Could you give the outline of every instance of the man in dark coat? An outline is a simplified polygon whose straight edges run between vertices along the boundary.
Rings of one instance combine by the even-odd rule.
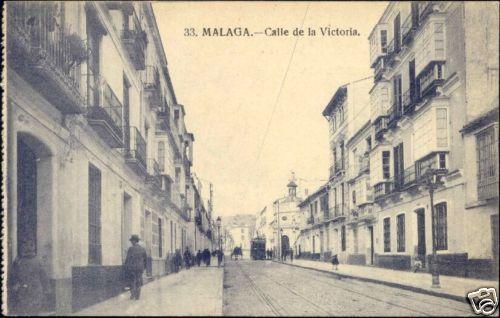
[[[202,254],[200,250],[199,249],[196,255],[196,262],[198,267],[200,266],[202,258]]]
[[[128,250],[124,266],[130,280],[130,285],[131,295],[130,299],[138,300],[140,297],[140,292],[142,284],[142,274],[146,267],[147,263],[147,252],[143,247],[138,244],[139,240],[139,235],[132,235],[130,239],[132,246]]]
[[[205,261],[206,266],[210,266],[211,254],[208,248],[206,248],[203,253],[204,259],[204,263]]]

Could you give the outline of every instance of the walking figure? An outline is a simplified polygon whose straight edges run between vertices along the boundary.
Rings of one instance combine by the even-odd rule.
[[[200,267],[201,262],[202,258],[202,254],[200,250],[199,249],[196,255],[196,262],[198,267]]]
[[[141,287],[143,283],[142,279],[142,275],[146,267],[147,263],[147,255],[146,251],[143,247],[138,244],[139,240],[140,240],[138,235],[133,235],[129,238],[132,245],[128,250],[124,266],[130,280],[130,287],[131,295],[130,299],[138,300],[140,296]]]
[[[336,254],[332,256],[331,262],[333,266],[333,270],[338,270],[339,261],[338,260],[338,255]]]
[[[222,262],[223,258],[224,255],[222,250],[218,250],[217,255],[218,262],[218,266],[219,268]]]

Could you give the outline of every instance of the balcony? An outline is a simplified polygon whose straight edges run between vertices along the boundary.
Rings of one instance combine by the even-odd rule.
[[[143,84],[144,90],[148,99],[149,103],[152,108],[161,107],[163,102],[162,99],[160,80],[158,69],[156,66],[146,66],[144,70],[141,73],[141,79]]]
[[[444,175],[448,172],[447,157],[447,152],[433,152],[419,160],[415,164],[415,171],[417,180],[419,180],[430,170],[435,171],[436,173]]]
[[[335,176],[335,166],[333,165],[334,166],[330,166],[329,169],[330,180],[334,178]]]
[[[345,167],[344,162],[344,158],[339,159],[341,160],[335,162],[334,167],[334,171],[336,175],[340,173],[344,172]]]
[[[118,99],[114,92],[108,84],[102,77],[89,74],[87,77],[87,96],[88,104],[87,115],[88,123],[105,142],[112,148],[120,148],[124,146],[123,139],[123,126],[122,122],[123,108],[121,103]]]
[[[397,55],[399,54],[400,50],[400,44],[394,40],[396,39],[394,37],[389,43],[387,47],[387,61],[386,61],[388,65],[392,65],[397,59]]]
[[[416,103],[417,105],[419,101],[418,92],[414,89],[409,89],[402,95],[403,113],[406,115],[410,114],[414,111],[415,107]]]
[[[14,69],[63,114],[74,114],[84,112],[86,103],[85,98],[80,90],[81,80],[79,73],[80,64],[87,59],[87,49],[82,39],[76,33],[70,34],[63,23],[63,13],[55,2],[39,2],[17,1],[8,3],[7,32],[7,37],[9,65]]]
[[[170,129],[170,110],[168,106],[165,102],[162,106],[157,107],[156,112],[157,116],[156,129],[158,131],[166,131]]]
[[[386,26],[381,24],[377,24],[371,34],[369,38],[370,44],[370,64],[373,69],[375,63],[379,62],[379,59],[385,56],[387,52],[387,47],[385,42],[386,38],[387,31]],[[384,37],[381,36],[384,34]]]
[[[414,37],[416,29],[419,26],[414,23],[416,22],[415,18],[412,14],[408,14],[408,15],[403,23],[401,27],[402,39],[402,44],[405,45],[409,45],[412,41]]]
[[[146,179],[148,183],[153,185],[157,187],[157,188],[161,188],[162,184],[161,175],[161,171],[158,163],[156,159],[150,158],[147,161],[147,177]]]
[[[126,162],[130,165],[132,169],[138,173],[143,174],[147,172],[146,149],[146,143],[139,130],[136,127],[130,126],[126,128],[125,138],[125,144],[126,150],[125,154],[126,158]]]
[[[437,9],[438,1],[419,1],[418,3],[419,21],[422,25],[432,12],[437,12]]]
[[[351,221],[366,221],[375,219],[375,217],[373,214],[373,209],[372,204],[366,204],[358,206],[358,208],[351,210]]]
[[[408,167],[404,170],[403,177],[403,186],[406,188],[411,186],[417,184],[417,179],[415,165],[410,165],[412,166]]]
[[[389,111],[388,127],[391,128],[395,127],[397,122],[402,116],[401,105],[400,107],[399,101],[395,100]]]
[[[375,128],[375,139],[380,141],[384,135],[382,134],[388,130],[388,124],[389,118],[386,116],[382,117],[379,117],[375,123],[374,122]]]
[[[147,42],[147,36],[146,32],[142,30],[141,24],[135,10],[134,10],[132,5],[132,10],[123,11],[127,17],[125,19],[131,18],[131,22],[126,24],[131,24],[129,28],[125,28],[121,30],[121,38],[128,54],[134,66],[137,70],[145,70],[145,53]]]
[[[392,192],[393,188],[393,182],[390,180],[385,180],[374,185],[374,201],[378,201],[384,197]]]
[[[374,81],[377,82],[382,79],[382,75],[383,75],[387,68],[386,57],[384,56],[377,60],[377,61],[374,65]]]
[[[443,85],[445,80],[444,77],[444,62],[433,62],[420,74],[419,78],[421,94],[422,97],[435,95],[437,88]]]
[[[338,204],[333,207],[333,213],[331,213],[332,218],[333,220],[337,220],[343,218],[345,218],[347,213],[348,213],[348,209],[346,205],[344,204]]]

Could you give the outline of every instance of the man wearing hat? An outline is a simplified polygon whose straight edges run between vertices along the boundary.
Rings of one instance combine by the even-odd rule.
[[[132,245],[128,250],[124,266],[130,280],[131,299],[135,299],[138,300],[140,296],[140,291],[142,284],[142,274],[146,267],[147,257],[146,251],[143,247],[138,244],[139,240],[139,236],[134,234],[130,238]]]

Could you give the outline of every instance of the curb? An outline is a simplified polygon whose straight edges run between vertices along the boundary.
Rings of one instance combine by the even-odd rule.
[[[467,298],[447,293],[435,291],[430,290],[418,287],[412,286],[391,282],[370,278],[355,276],[344,274],[336,273],[331,271],[320,269],[303,266],[294,264],[278,262],[279,261],[271,260],[277,263],[296,267],[304,269],[316,271],[329,274],[336,277],[343,278],[353,279],[361,281],[379,284],[397,288],[411,291],[423,294],[445,298],[457,301],[464,302],[468,303]]]

